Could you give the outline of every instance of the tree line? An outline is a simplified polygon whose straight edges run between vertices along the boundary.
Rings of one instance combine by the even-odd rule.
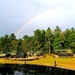
[[[6,34],[5,36],[1,36],[0,39],[0,53],[5,52],[18,52],[18,54],[21,54],[24,50],[24,52],[31,51],[35,52],[39,50],[40,51],[42,51],[50,53],[54,53],[55,50],[59,50],[62,49],[60,50],[65,49],[72,49],[74,53],[75,51],[75,29],[72,27],[71,29],[67,29],[64,31],[61,30],[59,26],[56,26],[56,27],[52,32],[51,28],[47,27],[49,28],[46,30],[40,30],[38,29],[34,31],[34,35],[32,36],[24,35],[23,38],[16,39],[16,37],[13,32],[11,35]]]

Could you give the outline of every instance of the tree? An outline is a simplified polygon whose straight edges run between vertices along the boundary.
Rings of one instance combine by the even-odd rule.
[[[15,51],[13,52],[17,52],[18,44],[18,43],[17,39],[16,39],[12,41],[12,52]]]
[[[3,39],[3,46],[4,52],[11,52],[10,47],[11,47],[11,43],[8,35],[6,34]]]
[[[63,33],[62,30],[58,27],[60,26],[56,26],[55,30],[53,32],[49,27],[46,31],[44,30],[40,30],[38,29],[34,31],[34,35],[32,36],[24,35],[22,39],[20,38],[21,39],[16,39],[16,37],[13,32],[11,35],[6,35],[8,34],[4,35],[6,36],[0,37],[0,52],[16,52],[17,53],[18,51],[18,54],[21,54],[22,51],[26,52],[29,51],[34,51],[35,52],[39,50],[44,51],[50,53],[54,52],[54,50],[59,49],[57,50],[62,49],[69,49],[69,48],[73,49],[74,53],[75,51],[75,29],[73,27],[70,29],[66,29]]]
[[[33,42],[32,37],[26,35],[23,37],[22,46],[22,47],[25,52],[30,51],[32,50],[32,46]]]
[[[2,39],[0,37],[0,51],[1,53],[3,49],[2,48]]]
[[[46,31],[45,35],[46,41],[46,46],[45,44],[46,48],[50,49],[48,51],[50,54],[51,52],[51,48],[52,44],[51,44],[53,41],[53,34],[50,28],[49,27]]]
[[[64,39],[65,43],[64,44],[65,48],[70,48],[71,40],[71,30],[70,29],[66,29],[66,31],[64,31],[65,41]]]
[[[46,43],[45,36],[45,32],[46,34],[45,30],[42,30],[41,33],[41,38],[40,36],[41,40],[40,38],[41,42],[41,51],[42,49],[45,53],[46,52],[45,43]]]
[[[41,50],[41,45],[42,47],[41,42],[41,30],[37,29],[38,30],[34,31],[34,51]]]
[[[53,47],[54,50],[59,49],[63,49],[64,45],[64,35],[60,28],[57,26],[56,27],[54,32],[54,36]]]
[[[70,37],[71,39],[70,48],[72,48],[75,53],[75,30],[72,26],[71,31]]]
[[[11,41],[15,40],[16,38],[15,34],[13,32],[10,36]]]

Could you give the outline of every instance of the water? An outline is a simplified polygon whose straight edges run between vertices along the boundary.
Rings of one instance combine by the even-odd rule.
[[[3,64],[1,65],[0,66],[0,75],[47,75],[43,73],[42,74],[41,70],[34,70],[29,67],[29,66],[26,68],[25,69],[26,65],[17,65],[7,64]]]
[[[14,64],[15,65],[9,64],[0,64],[0,75],[75,75],[75,71],[74,71],[63,69],[53,67],[39,66],[35,65],[37,66],[33,65],[22,65],[18,64],[20,65]]]

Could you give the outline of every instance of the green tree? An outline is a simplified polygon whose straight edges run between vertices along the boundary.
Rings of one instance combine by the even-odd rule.
[[[22,47],[25,52],[33,50],[32,49],[32,43],[33,45],[32,37],[26,35],[23,37],[22,46]]]
[[[70,48],[71,40],[71,30],[70,29],[66,29],[66,31],[64,31],[65,41],[64,45],[66,49],[67,48]]]
[[[0,37],[0,52],[4,52],[1,50],[3,50],[2,47],[2,39]]]
[[[57,26],[56,27],[54,32],[54,36],[53,47],[54,50],[59,49],[63,49],[64,47],[64,35],[60,28]]]
[[[73,49],[74,53],[75,51],[75,30],[72,26],[71,31],[70,37],[71,39],[70,48]]]
[[[10,36],[11,41],[15,40],[16,38],[15,34],[13,32]]]
[[[46,34],[45,30],[42,30],[41,33],[41,38],[40,36],[41,40],[41,51],[42,49],[45,53],[46,52],[45,43],[46,43],[45,36],[45,32]]]
[[[22,39],[20,37],[17,42],[18,42],[17,53],[18,56],[21,57],[23,52],[22,45]]]
[[[46,45],[45,45],[47,49],[48,47],[48,52],[51,53],[51,49],[53,40],[53,34],[51,29],[49,27],[46,31],[45,36],[46,41]]]
[[[34,31],[34,51],[41,50],[41,45],[42,47],[41,42],[41,30],[37,29],[38,30]]]
[[[3,45],[4,51],[5,52],[11,52],[10,47],[11,47],[11,43],[8,35],[6,34],[3,39],[3,43],[4,47]]]
[[[17,52],[18,44],[18,43],[17,39],[16,39],[12,41],[12,46],[11,49],[12,47],[12,52]]]

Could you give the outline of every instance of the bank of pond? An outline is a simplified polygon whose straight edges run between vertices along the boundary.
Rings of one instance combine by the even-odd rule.
[[[54,66],[55,67],[49,66],[43,66],[37,65],[23,64],[0,64],[0,75],[75,75],[75,70],[72,70],[61,68]]]

